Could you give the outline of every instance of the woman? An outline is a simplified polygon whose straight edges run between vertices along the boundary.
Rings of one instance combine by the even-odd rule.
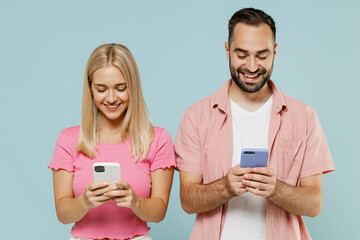
[[[62,130],[57,141],[53,157],[49,166],[53,171],[53,176],[56,210],[58,219],[64,224],[75,223],[72,229],[70,239],[151,239],[148,233],[150,229],[145,222],[159,222],[165,217],[171,188],[175,161],[171,138],[165,129],[157,127],[153,127],[149,120],[146,106],[143,98],[138,70],[133,56],[125,46],[117,44],[105,44],[95,49],[88,61],[86,68],[84,81],[81,126],[72,127]],[[121,177],[114,186],[104,182],[94,182],[92,164],[96,162],[118,162],[121,167]]]

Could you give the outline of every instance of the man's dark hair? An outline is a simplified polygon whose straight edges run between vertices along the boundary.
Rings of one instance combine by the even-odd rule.
[[[261,10],[252,8],[244,8],[234,13],[234,14],[229,21],[228,27],[229,31],[228,43],[230,44],[232,39],[233,33],[235,26],[239,23],[243,23],[252,26],[256,26],[256,27],[262,24],[266,24],[271,28],[275,43],[276,35],[276,30],[275,23],[271,16],[270,16]]]

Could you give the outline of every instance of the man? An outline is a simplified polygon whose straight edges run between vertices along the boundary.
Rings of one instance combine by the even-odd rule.
[[[309,106],[279,91],[270,78],[277,49],[275,24],[272,18],[261,10],[247,8],[236,12],[229,21],[229,37],[225,47],[230,69],[231,78],[215,93],[188,108],[185,112],[180,124],[175,142],[175,149],[180,173],[181,203],[184,210],[188,213],[197,213],[196,221],[190,239],[222,240],[241,239],[311,239],[301,215],[315,217],[322,209],[322,174],[335,170],[324,135],[315,111]],[[267,148],[269,152],[268,166],[260,168],[239,168],[240,156],[242,148]]]

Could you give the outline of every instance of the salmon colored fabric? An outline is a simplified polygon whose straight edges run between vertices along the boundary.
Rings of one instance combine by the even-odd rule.
[[[294,186],[300,186],[300,179],[320,173],[325,173],[336,170],[322,129],[316,113],[311,107],[279,91],[270,79],[269,83],[273,92],[273,103],[271,112],[268,139],[270,153],[269,160],[269,166],[276,171],[278,179]],[[230,99],[228,93],[231,82],[231,78],[215,93],[189,107],[185,112],[179,126],[175,142],[175,152],[179,170],[202,175],[204,184],[212,182],[225,176],[232,165],[233,141]],[[289,213],[273,204],[271,201],[267,201],[266,214],[266,239],[311,239],[301,216]],[[215,240],[219,239],[226,215],[226,204],[206,213],[197,214],[195,224],[190,239],[195,240]]]

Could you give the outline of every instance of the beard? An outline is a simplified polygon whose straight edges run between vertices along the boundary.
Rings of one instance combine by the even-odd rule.
[[[273,67],[273,63],[272,62],[271,68],[267,71],[262,67],[260,67],[254,72],[249,71],[246,67],[240,67],[236,69],[235,68],[235,67],[231,65],[231,60],[230,58],[229,65],[231,76],[233,80],[238,87],[245,92],[249,93],[253,93],[257,92],[269,81],[272,71]],[[251,83],[243,81],[241,78],[241,74],[245,73],[243,74],[249,74],[254,75],[261,74],[259,81]]]

